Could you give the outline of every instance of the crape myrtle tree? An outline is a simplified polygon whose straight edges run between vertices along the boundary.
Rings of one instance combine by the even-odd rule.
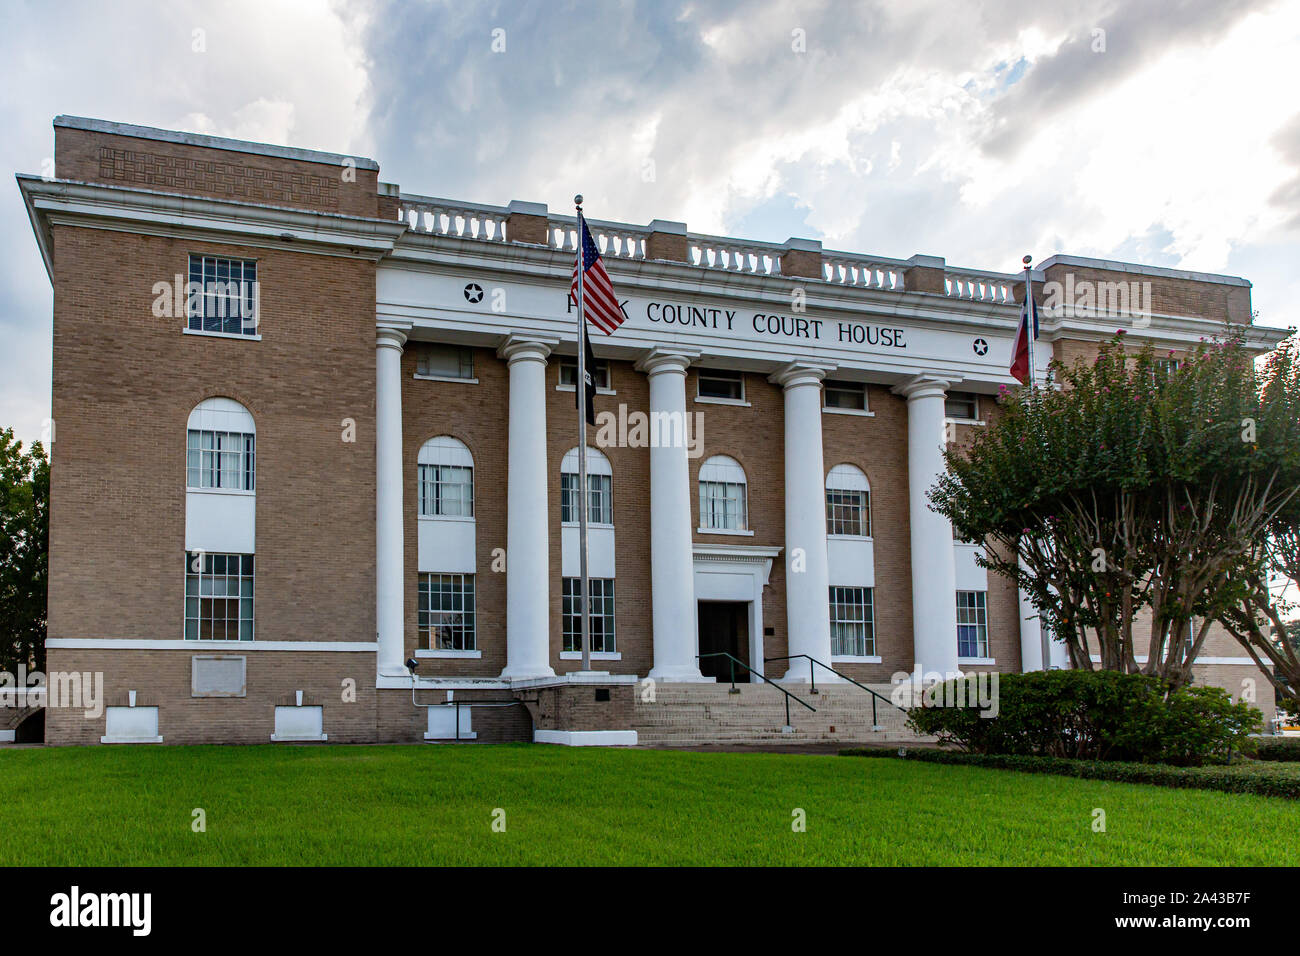
[[[947,472],[931,492],[932,507],[950,519],[958,538],[986,542],[980,563],[1026,590],[1042,621],[1067,648],[1072,668],[1101,669],[1157,675],[1174,687],[1186,684],[1210,623],[1244,607],[1263,560],[1261,545],[1277,522],[1300,507],[1300,431],[1294,377],[1279,389],[1276,372],[1291,359],[1276,358],[1259,374],[1238,329],[1215,343],[1202,342],[1174,370],[1150,349],[1126,350],[1122,331],[1101,346],[1094,362],[1052,363],[1055,387],[1023,388],[1001,396],[1002,413],[965,449],[947,450]]]
[[[43,670],[45,665],[49,475],[49,463],[40,442],[33,443],[30,452],[23,452],[22,443],[15,440],[11,429],[0,429],[0,669],[12,673],[20,663]]]
[[[1232,577],[1245,599],[1225,606],[1218,619],[1268,675],[1282,698],[1300,704],[1300,621],[1289,620],[1297,608],[1296,594],[1300,592],[1300,493],[1285,504],[1269,522],[1268,533],[1255,539],[1246,560]],[[1265,403],[1278,419],[1300,420],[1300,347],[1291,341],[1270,354],[1265,368],[1263,390]]]

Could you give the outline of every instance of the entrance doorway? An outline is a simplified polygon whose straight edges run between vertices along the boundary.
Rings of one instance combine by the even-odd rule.
[[[702,676],[715,678],[718,682],[730,682],[732,675],[732,662],[724,657],[708,657],[704,655],[724,652],[750,666],[748,624],[749,602],[701,601],[698,605],[699,665]],[[750,682],[750,674],[742,668],[735,666],[735,682]]]

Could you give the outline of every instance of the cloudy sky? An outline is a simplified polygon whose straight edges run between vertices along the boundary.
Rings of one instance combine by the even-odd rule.
[[[339,3],[269,0],[84,3],[8,2],[0,49],[0,159],[9,173],[38,172],[53,153],[52,118],[63,113],[369,156],[381,162],[381,178],[410,192],[498,204],[521,198],[567,212],[579,190],[592,217],[643,223],[655,218],[682,220],[694,231],[777,241],[793,236],[820,238],[826,247],[903,258],[918,253],[944,256],[951,264],[1012,272],[1027,251],[1040,260],[1061,251],[1246,276],[1263,324],[1300,324],[1300,3],[1196,0],[1114,2],[701,0]],[[0,192],[0,421],[35,439],[49,413],[51,294],[18,191],[11,178]]]

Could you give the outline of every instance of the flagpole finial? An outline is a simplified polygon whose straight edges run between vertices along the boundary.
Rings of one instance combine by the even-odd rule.
[[[1032,256],[1028,255],[1025,255],[1022,260],[1023,264],[1027,267],[1029,267],[1032,261]]]
[[[574,198],[575,205],[580,207],[584,201],[584,197],[580,194],[576,194]]]

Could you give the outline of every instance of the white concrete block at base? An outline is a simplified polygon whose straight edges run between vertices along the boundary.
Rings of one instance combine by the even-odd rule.
[[[0,743],[14,742],[16,735],[16,731],[12,730],[0,730]]]
[[[459,738],[457,734],[457,722],[456,705],[432,705],[427,708],[428,712],[427,732],[423,735],[425,740],[469,740],[476,739],[477,735],[472,729],[472,707],[464,706],[460,708],[459,728]]]
[[[323,706],[276,706],[275,711],[275,731],[270,738],[274,742],[291,742],[324,741],[328,738],[323,731]]]
[[[101,743],[161,743],[163,739],[159,734],[158,707],[132,707],[112,706],[105,708],[105,735],[101,737]]]
[[[636,730],[581,731],[534,730],[534,742],[575,746],[635,746],[639,740]]]

